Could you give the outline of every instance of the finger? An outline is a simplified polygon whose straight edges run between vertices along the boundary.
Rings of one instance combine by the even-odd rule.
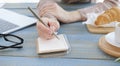
[[[47,7],[49,8],[45,8],[40,11],[40,15],[42,16],[47,13],[51,12],[55,12],[55,7]]]
[[[51,39],[50,35],[47,34],[40,31],[38,31],[38,34],[40,38],[46,39],[48,39],[46,40]]]
[[[47,32],[42,31],[44,30],[38,29],[38,33],[39,37],[46,39],[49,39],[52,34],[52,32],[50,33],[46,31]]]
[[[55,31],[55,30],[59,29],[53,26],[56,26],[58,22],[55,21],[55,20],[47,18],[43,17],[45,18],[41,18],[41,19],[43,22],[48,24],[50,26],[48,27],[44,26],[42,23],[38,22],[37,23],[37,27],[39,35],[40,36],[45,39],[50,39],[54,37],[53,34]]]
[[[47,5],[53,3],[50,1],[44,1],[44,0],[40,2],[39,1],[38,8],[40,10]]]
[[[50,26],[50,28],[53,34],[57,29],[53,26]]]
[[[43,33],[42,31],[38,31],[39,37],[44,38],[42,39],[47,39],[48,40],[54,38],[54,35],[52,34]]]
[[[47,10],[54,7],[54,4],[48,3],[44,5],[43,4],[41,8],[39,8],[39,11],[40,13],[44,11],[42,10]]]
[[[52,35],[50,35],[46,38],[49,40],[54,38],[56,36]]]
[[[49,24],[51,30],[53,31],[57,31],[60,27],[59,22],[53,22],[55,21],[47,23]]]
[[[51,34],[53,32],[51,32],[49,27],[47,27],[41,23],[39,22],[37,22],[37,27],[38,31],[41,31],[42,33]]]
[[[55,10],[48,9],[50,10],[46,10],[40,13],[40,16],[43,17],[47,14],[55,15],[54,14],[54,13],[57,14],[55,11]]]

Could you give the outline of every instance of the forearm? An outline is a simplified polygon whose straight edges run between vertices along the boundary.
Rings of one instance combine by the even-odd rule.
[[[71,11],[69,12],[70,20],[71,22],[78,21],[80,20],[81,16],[79,12],[77,11]]]
[[[117,6],[120,2],[117,0],[104,0],[104,2],[102,3],[98,3],[92,6],[81,9],[78,10],[87,14],[88,13],[92,13],[93,12],[98,13],[106,10],[112,7]]]
[[[68,17],[69,15],[69,19],[68,23],[79,21],[85,21],[86,19],[86,18],[85,14],[77,10],[68,12],[69,13]]]
[[[69,15],[69,19],[67,23],[78,21],[83,21],[87,20],[87,15],[85,14],[92,13],[93,12],[98,13],[107,9],[109,8],[103,3],[97,3],[97,4],[92,6],[80,9],[73,11],[67,13],[69,13],[68,17]],[[108,6],[111,7],[113,6]]]
[[[37,9],[40,9],[43,4],[45,4],[45,2],[58,2],[62,0],[40,0],[38,4],[37,5]]]

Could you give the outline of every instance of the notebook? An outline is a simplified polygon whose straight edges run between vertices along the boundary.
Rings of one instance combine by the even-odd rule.
[[[57,52],[68,51],[69,47],[69,46],[68,42],[63,34],[61,34],[57,36],[61,39],[54,38],[50,40],[41,39],[40,36],[37,40],[37,53],[39,54],[52,53]]]
[[[4,34],[8,34],[9,33],[17,30],[28,26],[33,24],[36,23],[36,19],[30,17],[20,14],[17,13],[6,9],[2,9],[1,7],[0,12],[0,33]]]

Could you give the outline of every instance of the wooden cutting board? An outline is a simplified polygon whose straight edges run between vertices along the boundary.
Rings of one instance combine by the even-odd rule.
[[[102,50],[106,53],[112,56],[116,57],[120,57],[120,48],[114,46],[110,44],[105,40],[105,36],[104,36],[100,38],[99,41],[99,46],[101,49]]]
[[[107,28],[101,27],[95,27],[91,25],[87,24],[87,28],[89,32],[99,34],[105,34],[111,32],[113,32],[115,28],[111,27],[105,27]]]

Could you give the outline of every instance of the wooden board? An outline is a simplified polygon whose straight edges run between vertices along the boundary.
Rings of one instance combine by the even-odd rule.
[[[99,27],[95,27],[91,25],[87,24],[88,31],[92,33],[101,34],[105,34],[111,32],[115,31],[114,30],[114,28],[110,27],[112,28],[108,27],[107,28]]]
[[[120,48],[116,47],[112,45],[107,42],[106,41],[104,36],[100,38],[99,43],[99,47],[106,53],[112,56],[116,57],[120,57]]]

